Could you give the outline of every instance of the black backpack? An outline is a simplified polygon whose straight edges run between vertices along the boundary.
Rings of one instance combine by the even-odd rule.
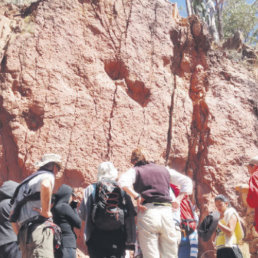
[[[92,216],[92,222],[94,223],[95,227],[101,230],[107,231],[111,231],[119,229],[124,226],[125,216],[126,211],[125,208],[125,197],[124,199],[125,193],[118,185],[115,181],[104,179],[96,184],[95,199],[93,203],[91,218]]]
[[[220,219],[220,213],[216,211],[213,211],[204,218],[200,225],[198,229],[198,234],[201,239],[205,242],[209,241],[212,235],[215,231],[217,227],[219,219]]]

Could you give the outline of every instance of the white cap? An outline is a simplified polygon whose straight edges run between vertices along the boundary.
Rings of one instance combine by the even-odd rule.
[[[102,162],[98,167],[98,181],[99,181],[105,178],[107,179],[116,180],[118,176],[118,172],[116,168],[114,166],[112,162]]]
[[[35,165],[38,169],[39,168],[49,163],[56,163],[60,168],[61,166],[61,156],[57,154],[49,153],[51,154],[44,154],[41,159],[41,160],[35,163]]]

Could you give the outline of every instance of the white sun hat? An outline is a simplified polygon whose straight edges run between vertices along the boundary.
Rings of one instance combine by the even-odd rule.
[[[57,154],[51,153],[47,154],[44,154],[41,159],[41,160],[35,163],[35,167],[39,168],[49,163],[56,163],[60,168],[61,166],[61,156]]]
[[[98,181],[99,181],[105,178],[107,179],[116,180],[118,176],[118,172],[116,168],[114,166],[112,162],[102,162],[98,167]]]

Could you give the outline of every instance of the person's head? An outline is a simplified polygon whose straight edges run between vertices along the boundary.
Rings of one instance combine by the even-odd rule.
[[[66,203],[70,203],[72,200],[73,191],[72,187],[66,184],[62,184],[58,189],[56,193],[52,195],[52,201],[55,207],[57,204]]]
[[[51,153],[52,154],[44,154],[41,159],[41,160],[36,163],[35,165],[38,169],[39,170],[45,170],[50,171],[56,174],[61,168],[61,157],[60,155]]]
[[[215,205],[217,209],[220,213],[224,214],[225,210],[229,207],[230,207],[230,205],[229,201],[224,195],[220,194],[219,196],[218,194],[215,198]]]
[[[100,181],[105,178],[105,179],[116,180],[118,176],[118,172],[116,168],[114,166],[112,162],[102,162],[98,167],[98,181]]]
[[[131,162],[134,166],[147,164],[147,162],[145,157],[141,150],[142,149],[136,148],[138,149],[133,150],[131,156]]]
[[[258,156],[256,156],[252,158],[247,165],[248,169],[248,171],[250,174],[251,176],[258,168]]]

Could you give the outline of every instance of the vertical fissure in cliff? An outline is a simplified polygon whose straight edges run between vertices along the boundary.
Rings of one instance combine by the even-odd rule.
[[[203,30],[203,26],[196,16],[189,19],[191,27],[191,31],[194,41],[197,55],[195,59],[196,64],[193,70],[190,81],[189,95],[193,104],[193,110],[191,126],[191,134],[188,139],[189,145],[188,158],[185,170],[188,175],[193,173],[193,179],[201,185],[204,183],[203,174],[207,172],[205,166],[209,166],[208,155],[208,148],[210,144],[210,128],[208,124],[210,115],[209,107],[206,102],[205,98],[209,83],[206,70],[208,69],[206,57],[210,46],[208,36],[205,36]],[[202,213],[203,205],[202,200],[199,199],[200,195],[197,188],[195,190],[195,194],[197,205]],[[205,191],[210,192],[212,189],[205,184],[209,189],[203,190],[202,195]]]
[[[0,128],[1,142],[3,153],[3,159],[1,162],[1,176],[3,181],[10,179],[19,180],[21,180],[23,175],[22,170],[19,166],[18,157],[18,148],[13,136],[12,131],[12,130],[9,123],[14,117],[9,114],[3,106],[3,99],[1,96],[0,103]]]
[[[185,167],[186,174],[202,185],[203,181],[202,175],[206,172],[204,167],[209,164],[208,157],[208,149],[210,142],[210,129],[208,125],[209,117],[209,109],[205,100],[205,96],[208,89],[207,71],[208,67],[206,58],[210,45],[209,39],[207,33],[206,35],[202,24],[197,16],[191,16],[186,24],[186,22],[179,23],[177,27],[170,31],[170,37],[174,47],[173,54],[173,58],[171,61],[171,71],[174,76],[178,76],[190,79],[189,95],[193,105],[193,109],[192,120],[188,137],[188,155]],[[174,83],[174,91],[172,92],[170,109],[169,114],[169,123],[167,140],[166,161],[169,159],[171,144],[173,139],[172,135],[173,121],[174,97],[176,90],[176,83]],[[197,204],[201,211],[203,204],[196,198]],[[198,196],[198,189],[195,187],[195,197]]]
[[[69,161],[71,154],[72,156],[71,152],[72,140],[74,129],[76,125],[77,115],[77,108],[79,99],[79,95],[77,89],[76,92],[76,98],[74,108],[74,113],[73,115],[74,119],[73,124],[70,131],[69,142],[68,146],[69,146],[67,154],[66,163],[65,161],[64,171],[66,171],[67,165]]]
[[[112,140],[112,119],[114,115],[114,110],[116,106],[116,96],[118,87],[119,86],[115,85],[115,89],[114,91],[112,104],[109,120],[108,136],[107,141],[107,158],[110,159],[112,155],[112,153],[111,144],[110,144]]]
[[[22,179],[22,170],[19,166],[18,157],[18,148],[13,136],[11,128],[9,122],[14,118],[3,106],[4,99],[0,95],[0,127],[1,143],[2,147],[3,155],[2,154],[3,159],[1,162],[1,179],[4,181],[9,179],[20,180]],[[4,52],[2,56],[1,64],[0,77],[0,81],[4,84],[7,71],[7,52],[10,40],[10,38],[3,48]]]
[[[132,11],[133,5],[133,0],[126,1],[120,0],[121,1],[116,1],[111,5],[110,5],[104,1],[98,2],[97,0],[96,2],[92,1],[91,4],[92,9],[95,16],[99,21],[101,25],[104,29],[108,35],[103,35],[112,42],[111,44],[117,58],[119,59],[121,56],[121,51],[122,43],[127,37],[127,33],[129,26],[131,18]],[[123,8],[123,13],[117,11],[116,4],[121,4]],[[121,18],[122,22],[117,19]]]
[[[3,75],[6,71],[7,59],[7,55],[6,55],[8,47],[10,42],[10,37],[3,48],[3,53],[1,58],[3,58],[0,61],[1,62],[1,66],[0,71],[1,79],[2,81]]]
[[[169,111],[169,123],[167,137],[166,157],[166,162],[167,164],[168,160],[171,148],[172,136],[173,117],[174,103],[175,96],[177,85],[176,79],[176,75],[174,73],[174,84],[173,91],[171,97],[171,101]]]
[[[171,65],[170,69],[173,76],[173,84],[172,86],[173,90],[171,96],[171,100],[169,110],[169,120],[167,136],[167,141],[165,161],[168,162],[169,157],[171,149],[172,139],[173,119],[173,115],[175,99],[177,87],[177,82],[176,77],[177,75],[181,76],[181,73],[180,66],[183,55],[184,52],[188,45],[188,41],[187,40],[183,41],[182,38],[182,32],[180,28],[179,29],[175,29],[170,31],[170,38],[173,44],[174,48],[174,53],[173,57],[171,61]]]

